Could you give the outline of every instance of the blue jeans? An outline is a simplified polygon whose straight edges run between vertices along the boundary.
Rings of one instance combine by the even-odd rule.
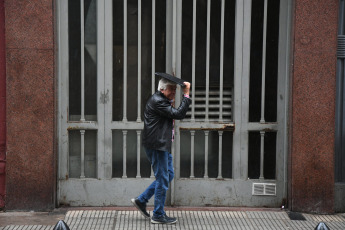
[[[172,180],[174,176],[174,171],[173,167],[172,156],[169,152],[165,151],[153,150],[145,148],[146,154],[152,166],[154,174],[156,179],[138,198],[141,203],[147,203],[154,194],[154,204],[153,217],[159,217],[165,214],[164,207],[166,198],[166,194],[169,187],[169,184]]]

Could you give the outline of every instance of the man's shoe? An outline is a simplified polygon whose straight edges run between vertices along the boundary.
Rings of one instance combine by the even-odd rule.
[[[177,219],[172,217],[169,217],[165,214],[159,217],[154,217],[154,215],[151,219],[151,223],[156,224],[173,224],[177,222]]]
[[[131,201],[133,204],[141,213],[145,218],[150,218],[150,214],[146,211],[146,203],[141,203],[137,198],[133,198],[132,200],[131,198]]]

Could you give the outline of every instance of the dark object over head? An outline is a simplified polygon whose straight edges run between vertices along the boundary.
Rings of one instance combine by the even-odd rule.
[[[186,82],[182,79],[176,77],[169,74],[165,73],[156,72],[155,75],[173,82],[181,86],[181,87],[185,87],[184,82]]]
[[[315,228],[315,230],[330,230],[326,224],[322,222],[320,222]]]
[[[66,223],[62,220],[58,221],[58,222],[55,226],[53,230],[70,230],[70,229]]]

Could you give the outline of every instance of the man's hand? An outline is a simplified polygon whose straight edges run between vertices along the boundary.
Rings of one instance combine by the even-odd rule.
[[[188,82],[184,82],[185,87],[183,89],[183,93],[189,95],[190,89],[190,83]]]

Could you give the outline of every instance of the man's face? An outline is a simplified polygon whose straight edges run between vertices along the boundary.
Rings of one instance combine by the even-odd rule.
[[[168,85],[167,88],[168,89],[162,90],[161,91],[169,100],[173,100],[175,97],[176,91],[176,87],[178,86],[174,85]]]

